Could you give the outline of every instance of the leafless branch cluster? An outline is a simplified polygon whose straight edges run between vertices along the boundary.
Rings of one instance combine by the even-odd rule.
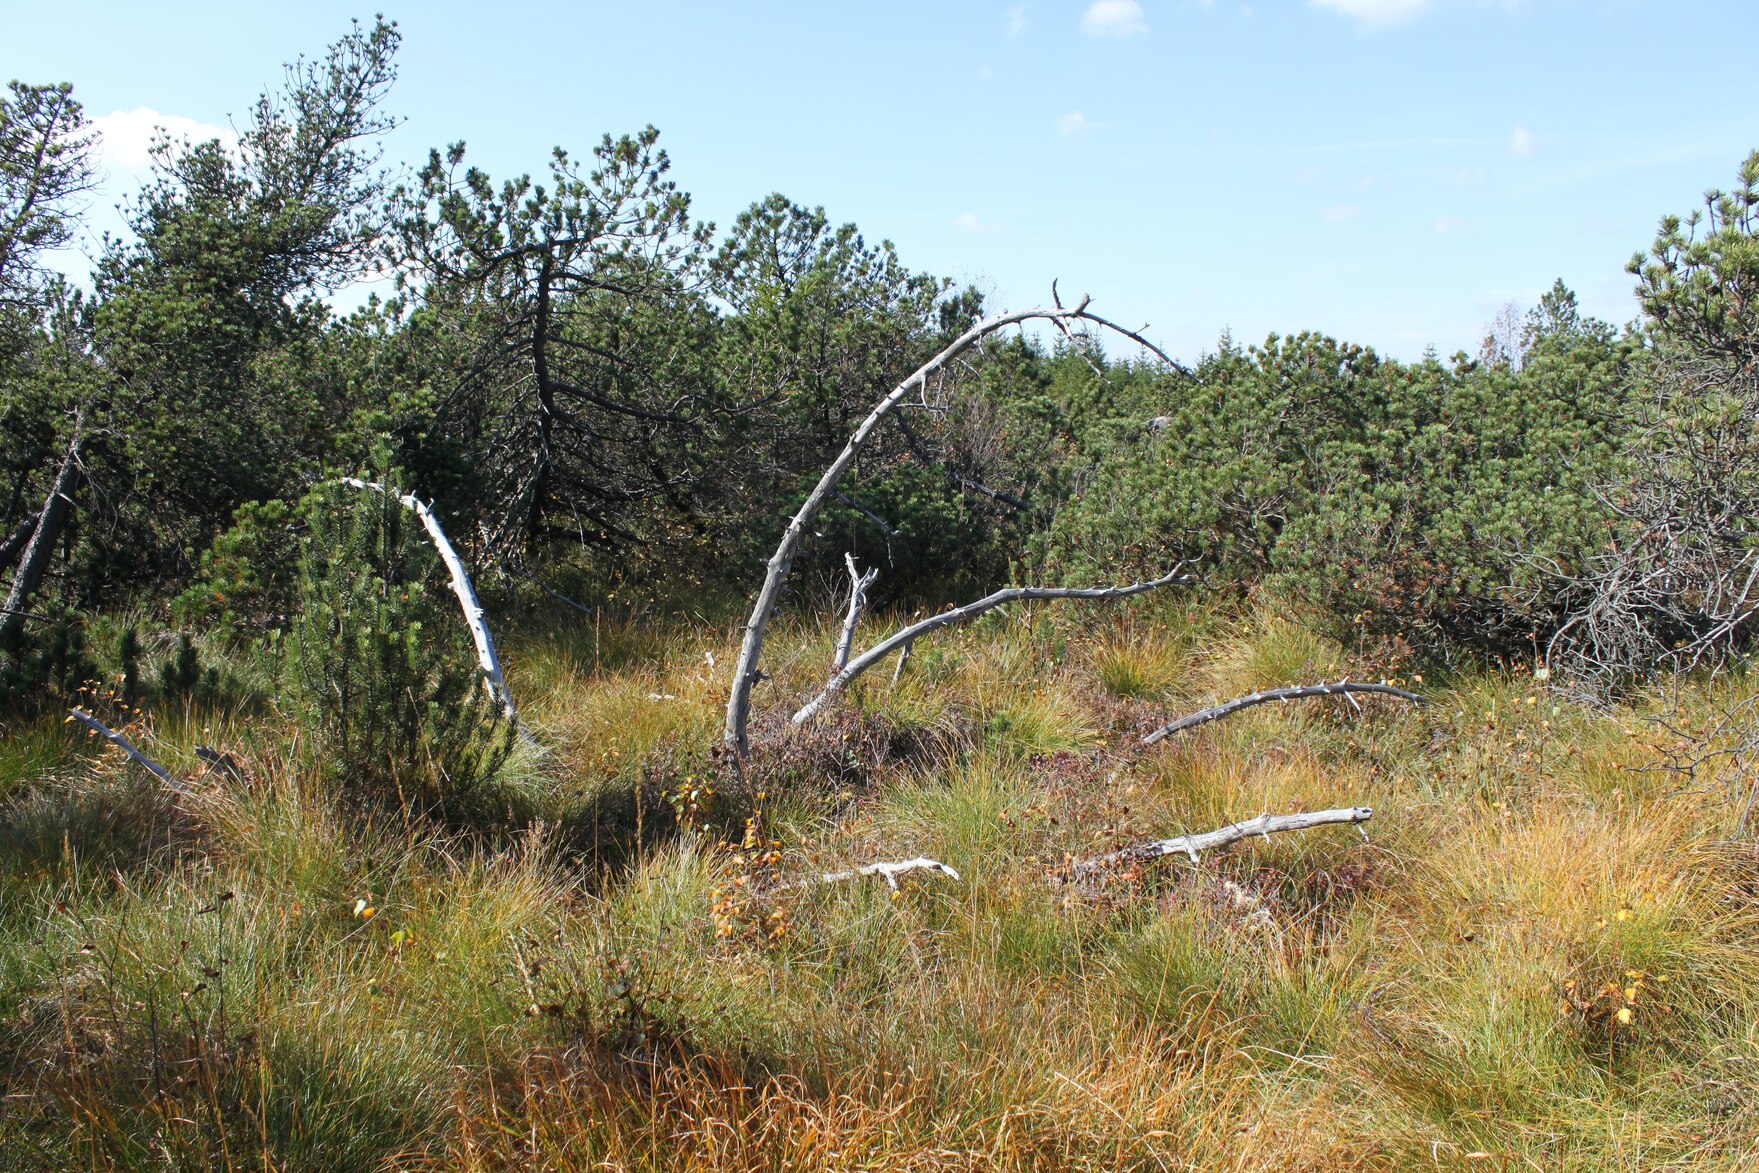
[[[1658,357],[1640,431],[1622,483],[1602,489],[1601,499],[1617,520],[1607,547],[1576,575],[1548,567],[1573,603],[1547,646],[1547,665],[1564,673],[1580,693],[1597,699],[1636,679],[1667,669],[1720,668],[1751,643],[1759,610],[1759,373],[1751,364],[1731,366],[1704,354],[1664,353]]]

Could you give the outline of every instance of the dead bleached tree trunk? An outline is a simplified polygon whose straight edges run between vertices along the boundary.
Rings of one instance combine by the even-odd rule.
[[[996,607],[1012,601],[1074,598],[1093,599],[1112,599],[1128,597],[1172,584],[1192,582],[1177,568],[1158,579],[1122,586],[1099,588],[1018,587],[1003,589],[972,603],[957,607],[899,630],[849,663],[834,675],[821,692],[793,715],[792,723],[799,726],[814,718],[830,700],[858,675],[894,651],[909,645],[921,635],[944,626],[969,620]]]
[[[734,666],[723,734],[724,745],[741,761],[749,750],[748,731],[751,691],[760,678],[759,663],[768,625],[779,602],[796,554],[824,504],[835,495],[837,488],[883,420],[911,392],[926,389],[928,379],[986,337],[1009,326],[1036,320],[1047,321],[1067,332],[1071,323],[1087,322],[1115,332],[1153,350],[1162,360],[1176,367],[1171,359],[1136,333],[1088,312],[1089,298],[1083,297],[1076,306],[1042,307],[1002,314],[978,322],[905,379],[874,407],[850,437],[842,451],[826,469],[790,521],[766,569],[766,574],[745,628],[739,656]]]
[[[463,562],[429,507],[412,493],[400,495],[383,485],[345,476],[340,482],[358,489],[377,491],[394,497],[418,517],[450,575],[452,589],[458,601],[477,652],[485,686],[491,698],[499,703],[510,726],[517,724],[516,706],[507,687],[485,615]]]
[[[1150,841],[1075,863],[1069,869],[1070,878],[1088,876],[1112,867],[1142,863],[1173,854],[1186,854],[1194,863],[1199,861],[1199,853],[1220,848],[1252,836],[1268,837],[1273,834],[1332,824],[1358,825],[1372,819],[1372,807],[1355,807],[1285,815],[1263,815],[1210,832]]]
[[[871,568],[864,573],[858,572],[854,557],[852,553],[845,556],[851,583],[849,605],[833,656],[831,668],[833,674],[840,672],[847,665],[855,632],[861,617],[867,606],[867,590],[878,577],[878,568]]]
[[[56,477],[25,546],[4,604],[4,613],[0,615],[0,633],[9,633],[21,624],[28,613],[29,601],[39,590],[46,575],[54,550],[73,508],[73,496],[82,473],[81,460],[86,410],[83,404],[76,413],[71,440]]]
[[[1286,687],[1260,691],[1187,715],[1157,729],[1143,738],[1143,744],[1151,745],[1188,728],[1224,718],[1244,709],[1268,702],[1337,695],[1349,695],[1355,693],[1389,695],[1416,703],[1424,703],[1425,697],[1387,684],[1345,681]]]
[[[39,515],[33,514],[24,520],[0,542],[0,574],[9,569],[18,558],[35,531]]]

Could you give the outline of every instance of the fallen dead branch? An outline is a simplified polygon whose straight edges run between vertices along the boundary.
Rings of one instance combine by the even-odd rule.
[[[1199,853],[1220,848],[1252,836],[1268,837],[1273,834],[1332,824],[1360,825],[1372,819],[1372,807],[1353,807],[1284,815],[1265,814],[1214,831],[1145,842],[1073,864],[1069,870],[1070,878],[1089,875],[1116,866],[1142,863],[1173,854],[1185,854],[1194,862],[1200,862]]]
[[[796,888],[841,882],[856,878],[877,875],[882,877],[893,891],[898,891],[897,877],[915,871],[930,871],[942,874],[957,882],[962,878],[955,869],[939,861],[925,857],[917,857],[912,859],[892,862],[877,862],[850,870],[828,873],[787,884],[785,888]]]
[[[1390,685],[1342,680],[1338,682],[1286,687],[1260,691],[1188,715],[1163,726],[1144,737],[1143,745],[1151,745],[1186,729],[1224,718],[1244,709],[1266,703],[1304,698],[1361,693],[1388,695],[1416,703],[1425,703],[1424,696]]]
[[[801,725],[813,719],[834,696],[865,670],[895,651],[910,645],[923,634],[947,625],[967,621],[1008,602],[1073,598],[1094,599],[1118,599],[1142,593],[1167,585],[1190,583],[1192,579],[1181,574],[1181,564],[1161,578],[1122,586],[1097,588],[1023,587],[1005,588],[974,602],[953,608],[899,630],[842,667],[815,697],[800,708],[791,719],[793,725]]]
[[[84,710],[77,707],[70,709],[71,718],[79,721],[103,736],[126,753],[133,760],[152,774],[164,784],[180,794],[189,794],[191,789],[187,785],[170,774],[165,768],[142,752],[124,735],[112,729]]]

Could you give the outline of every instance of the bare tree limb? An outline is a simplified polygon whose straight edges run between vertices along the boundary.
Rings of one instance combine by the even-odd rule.
[[[26,518],[0,542],[0,573],[10,568],[17,559],[34,533],[41,512],[33,514]]]
[[[1188,715],[1163,726],[1144,737],[1143,744],[1151,745],[1188,728],[1224,718],[1244,709],[1266,703],[1312,697],[1366,693],[1387,695],[1422,704],[1426,698],[1418,694],[1388,685],[1342,680],[1338,682],[1285,687],[1256,692]]]
[[[907,662],[912,654],[913,648],[913,642],[906,642],[899,650],[891,683],[895,686],[900,680]]]
[[[110,728],[89,713],[77,707],[70,709],[71,717],[81,722],[110,741],[164,784],[180,794],[190,794],[189,786],[175,778],[162,766],[139,750],[126,736]]]
[[[1251,836],[1268,837],[1272,834],[1306,829],[1327,824],[1363,824],[1372,818],[1372,807],[1354,807],[1284,815],[1265,814],[1214,831],[1145,842],[1073,864],[1068,871],[1071,878],[1090,875],[1111,867],[1146,862],[1172,854],[1186,854],[1194,863],[1200,862],[1199,853],[1224,847]]]
[[[417,515],[450,575],[451,585],[475,644],[486,689],[492,699],[500,703],[505,717],[510,724],[517,724],[516,707],[506,684],[485,615],[462,560],[429,507],[412,493],[400,495],[380,484],[345,476],[340,482],[361,490],[372,490],[392,496]]]
[[[836,500],[863,516],[881,530],[888,537],[899,537],[901,532],[890,524],[880,515],[839,491],[834,495]]]
[[[779,602],[795,556],[826,500],[830,498],[884,418],[912,391],[926,392],[929,379],[966,351],[997,330],[1036,319],[1064,323],[1082,318],[1136,339],[1140,337],[1086,312],[1091,299],[1084,296],[1074,307],[1040,307],[993,316],[973,325],[889,392],[862,421],[790,521],[771,559],[745,628],[740,654],[734,666],[722,741],[742,761],[749,749],[748,731],[751,691],[759,677],[759,664],[767,626]]]
[[[825,686],[822,691],[793,715],[792,723],[799,726],[814,718],[832,698],[857,676],[877,662],[926,633],[944,626],[968,620],[1005,603],[1020,600],[1043,600],[1069,598],[1100,599],[1124,598],[1168,585],[1190,583],[1190,577],[1181,574],[1182,563],[1166,575],[1158,579],[1121,586],[1097,588],[1016,587],[1004,589],[971,603],[956,607],[897,631],[843,667]]]
[[[846,881],[854,878],[878,875],[885,879],[892,891],[898,891],[897,877],[915,871],[924,870],[936,872],[947,876],[956,882],[961,880],[959,873],[948,865],[927,857],[918,857],[912,859],[894,862],[877,862],[850,870],[829,873],[788,884],[783,887],[796,888]]]
[[[53,552],[74,506],[72,496],[83,476],[81,452],[85,437],[86,405],[82,404],[77,410],[69,443],[55,480],[37,517],[37,522],[21,555],[0,616],[0,633],[16,629],[28,613],[30,599],[38,591],[47,572]]]
[[[878,567],[871,568],[864,573],[858,572],[853,553],[845,553],[846,564],[851,581],[850,598],[846,616],[833,656],[831,668],[833,674],[840,672],[847,666],[855,631],[867,604],[867,590],[878,577]]]

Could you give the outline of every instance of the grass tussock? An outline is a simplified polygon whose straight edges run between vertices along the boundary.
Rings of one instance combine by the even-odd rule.
[[[1264,686],[1373,673],[1374,666],[1285,616],[1234,617],[1158,604],[1093,614],[1024,608],[924,641],[894,683],[890,664],[865,676],[818,724],[794,730],[785,715],[823,680],[833,631],[801,622],[780,627],[743,778],[715,750],[736,629],[596,620],[508,638],[511,682],[542,744],[502,769],[511,817],[474,831],[336,800],[292,727],[264,704],[200,698],[139,717],[142,745],[196,787],[175,797],[117,755],[49,718],[7,728],[0,771],[0,1167],[25,1169],[924,1170],[1732,1169],[1759,1151],[1759,855],[1750,760],[1699,752],[1739,741],[1718,719],[1759,691],[1744,678],[1691,683],[1614,713],[1577,709],[1522,671],[1460,672],[1418,709],[1378,699],[1261,707],[1143,751],[1140,732],[1190,709]],[[1064,863],[1140,839],[1213,828],[1257,813],[1373,805],[1367,840],[1333,827],[1069,884]],[[962,876],[788,886],[814,873],[922,854],[950,863]],[[207,772],[192,751],[198,741],[234,754],[237,775]]]

